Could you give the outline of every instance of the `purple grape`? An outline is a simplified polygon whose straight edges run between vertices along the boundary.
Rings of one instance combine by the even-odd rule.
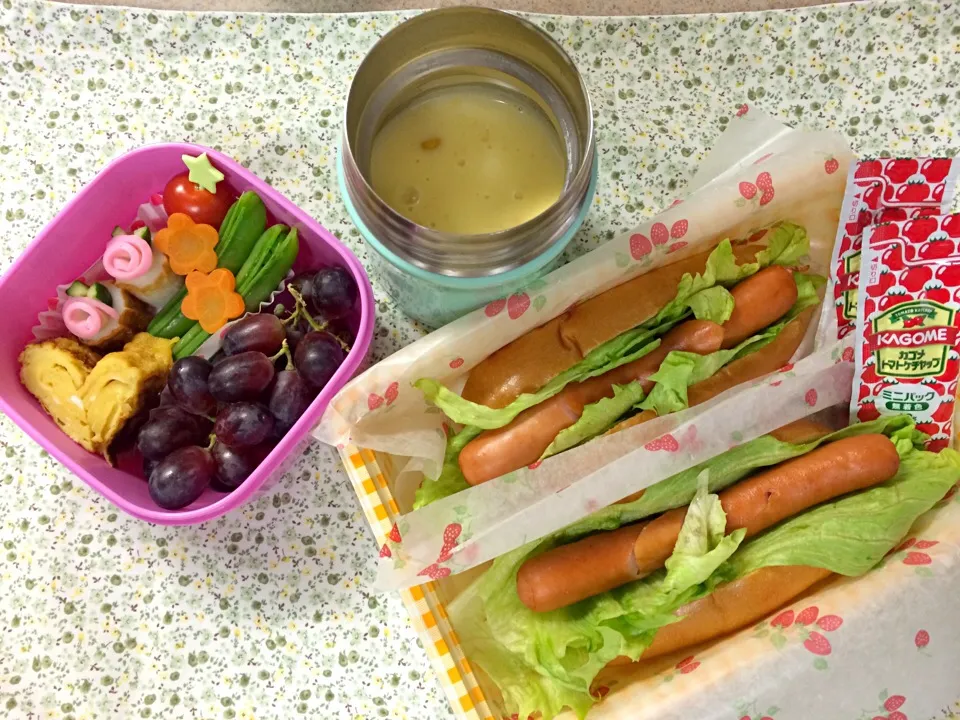
[[[203,430],[206,434],[213,422],[205,416],[200,416],[189,412],[177,405],[159,406],[150,411],[149,415],[148,422],[159,421],[161,420],[166,421],[188,422]]]
[[[167,406],[152,411],[148,420],[140,430],[137,440],[137,447],[145,459],[161,460],[178,449],[191,445],[206,444],[209,432],[209,422],[176,406]]]
[[[355,333],[349,318],[343,318],[330,322],[327,330],[341,340],[345,344],[350,348],[354,344],[356,337]]]
[[[269,355],[274,355],[279,351],[285,336],[285,330],[283,324],[277,316],[269,313],[247,315],[229,328],[223,338],[222,349],[223,353],[228,356],[234,356],[247,351],[256,351]]]
[[[287,289],[292,288],[298,292],[302,297],[306,298],[311,293],[311,286],[314,276],[314,272],[303,272],[295,275],[286,285]]]
[[[214,414],[216,410],[216,401],[210,393],[208,386],[208,380],[212,367],[209,361],[197,356],[188,356],[177,361],[171,369],[167,386],[171,394],[178,405],[192,413],[209,416]]]
[[[228,493],[232,492],[236,488],[232,488],[222,483],[215,474],[208,488],[214,491],[220,493]]]
[[[321,390],[327,383],[341,365],[344,359],[343,349],[334,337],[328,333],[321,331],[313,331],[306,334],[300,342],[294,355],[295,365],[306,381],[317,390]]]
[[[192,446],[176,450],[157,465],[151,474],[149,480],[149,495],[163,509],[174,510],[185,507],[198,499],[209,485],[215,473],[215,465],[211,454],[203,448]]]
[[[143,460],[143,471],[144,479],[148,481],[154,470],[160,463],[162,461],[157,459],[152,459],[144,457]]]
[[[344,267],[330,267],[319,270],[309,284],[309,295],[306,299],[309,306],[312,311],[328,321],[338,319],[349,315],[353,310],[359,295],[359,291],[355,279]]]
[[[218,488],[228,492],[233,490],[240,486],[257,467],[264,452],[259,448],[232,448],[221,443],[216,443],[212,451],[213,458],[216,465],[216,477]]]
[[[286,337],[290,351],[294,353],[297,347],[304,336],[306,331],[297,323],[294,323],[286,327]]]
[[[159,394],[147,393],[144,396],[144,407],[127,421],[111,442],[109,450],[111,456],[115,457],[119,454],[136,447],[140,431],[145,426],[154,410],[158,407],[160,399]]]
[[[176,405],[176,401],[168,385],[166,385],[160,393],[159,402],[159,407],[167,407]]]
[[[257,399],[272,382],[275,372],[273,364],[267,356],[260,352],[248,351],[225,358],[214,366],[209,377],[209,389],[214,398],[222,402],[233,402]]]
[[[316,396],[317,392],[310,386],[299,372],[295,368],[277,372],[276,379],[268,397],[267,405],[269,410],[276,420],[275,427],[275,432],[281,436],[287,432],[303,414]]]
[[[218,441],[231,447],[251,447],[260,444],[270,437],[274,428],[274,419],[265,406],[258,403],[244,402],[239,402],[227,406],[218,413],[214,429]]]

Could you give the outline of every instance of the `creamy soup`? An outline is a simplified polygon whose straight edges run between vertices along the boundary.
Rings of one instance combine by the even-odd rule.
[[[532,219],[558,200],[564,185],[566,164],[563,146],[554,126],[538,106],[519,94],[493,86],[480,84],[443,89],[417,100],[390,118],[374,139],[369,176],[374,190],[393,210],[423,226],[455,234],[479,234],[504,230]]]

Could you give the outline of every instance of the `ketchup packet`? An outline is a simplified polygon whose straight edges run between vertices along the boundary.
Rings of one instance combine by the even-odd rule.
[[[851,402],[851,421],[867,422],[883,415],[910,414],[919,429],[931,436],[927,449],[937,451],[951,444],[953,419],[960,364],[960,214],[927,216],[872,227],[863,251],[859,285],[860,308],[857,315],[854,390]]]
[[[913,159],[864,160],[851,164],[831,264],[830,286],[827,295],[834,303],[836,323],[836,338],[841,339],[854,330],[857,316],[857,301],[863,237],[868,228],[879,223],[903,221],[927,215],[935,215],[947,211],[953,202],[960,163],[951,158],[919,158]],[[826,309],[823,319],[832,319]]]

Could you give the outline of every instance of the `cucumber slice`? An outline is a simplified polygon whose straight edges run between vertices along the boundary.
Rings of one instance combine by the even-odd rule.
[[[82,282],[78,280],[73,282],[66,290],[66,294],[71,297],[88,297],[89,288]]]
[[[151,242],[151,234],[149,228],[144,226],[133,231],[131,234],[135,235],[139,237],[149,243]]]
[[[86,296],[112,307],[112,297],[107,287],[100,283],[94,283],[87,291]]]
[[[127,234],[127,233],[121,226],[117,225],[113,229],[111,233],[111,237],[115,237]]]

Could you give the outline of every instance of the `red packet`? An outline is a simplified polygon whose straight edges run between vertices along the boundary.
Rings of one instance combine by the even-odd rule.
[[[919,429],[931,436],[927,448],[936,451],[951,445],[953,417],[960,365],[960,214],[924,217],[874,226],[863,249],[859,289],[861,301],[856,324],[856,368],[850,420],[865,422],[883,415],[909,414],[916,420]]]
[[[942,213],[950,208],[955,194],[957,177],[960,165],[951,158],[920,158],[859,161],[851,165],[831,263],[831,288],[827,296],[834,301],[837,339],[842,338],[854,330],[857,314],[857,299],[863,234],[868,227],[883,222],[903,221],[922,216]]]

